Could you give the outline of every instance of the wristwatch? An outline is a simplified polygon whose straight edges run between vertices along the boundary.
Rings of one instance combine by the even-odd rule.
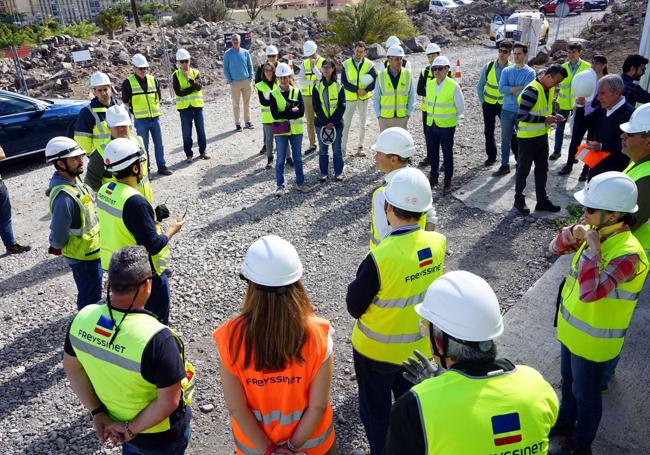
[[[124,429],[126,434],[131,438],[135,438],[136,434],[131,431],[128,426],[130,422],[128,421],[127,420],[124,424]]]
[[[91,411],[91,419],[95,417],[97,414],[102,413],[107,413],[107,409],[106,408],[103,404],[100,404],[99,406]]]

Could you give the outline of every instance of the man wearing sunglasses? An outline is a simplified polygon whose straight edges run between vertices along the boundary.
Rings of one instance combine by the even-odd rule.
[[[122,445],[124,454],[155,454],[180,455],[184,453],[191,435],[188,380],[194,369],[185,363],[183,343],[178,336],[160,322],[151,313],[144,309],[152,290],[152,273],[147,252],[143,246],[129,246],[116,251],[110,260],[109,277],[108,304],[91,304],[80,311],[72,322],[65,338],[63,365],[72,389],[91,416],[96,435],[101,443],[109,439],[115,444]]]

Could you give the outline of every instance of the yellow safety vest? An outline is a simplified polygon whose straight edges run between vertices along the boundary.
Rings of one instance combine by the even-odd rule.
[[[410,389],[417,399],[426,445],[426,454],[546,454],[548,449],[548,435],[558,416],[558,399],[551,385],[535,370],[526,366],[516,366],[515,370],[480,378],[473,378],[452,369],[437,377],[426,380]]]
[[[54,202],[60,193],[66,193],[72,198],[79,208],[80,212],[80,219],[81,223],[79,228],[68,228],[69,236],[67,242],[63,247],[61,251],[63,256],[73,259],[87,261],[99,259],[100,255],[99,238],[99,225],[91,190],[82,182],[76,177],[76,185],[68,184],[57,185],[50,190],[49,197],[49,211],[51,217]]]
[[[545,90],[541,83],[536,78],[525,87],[518,97],[518,103],[521,104],[522,95],[526,90],[527,87],[532,86],[536,88],[538,94],[536,104],[530,109],[530,114],[544,117],[552,114],[552,101],[554,94],[555,88],[550,88],[548,95],[548,99],[545,95]],[[550,130],[550,126],[544,122],[540,123],[534,123],[518,121],[517,136],[519,138],[532,138],[547,135]]]
[[[406,117],[409,98],[409,94],[412,84],[412,75],[411,71],[401,67],[397,88],[393,87],[388,67],[379,74],[378,79],[380,94],[380,117],[385,118],[392,118],[396,117],[401,118]]]
[[[102,269],[107,270],[114,252],[126,246],[136,246],[137,242],[134,236],[125,225],[123,219],[123,209],[127,199],[140,194],[137,190],[123,183],[117,182],[112,182],[102,186],[97,194],[97,204],[100,227],[100,250]],[[154,270],[158,275],[162,275],[168,267],[169,255],[169,249],[167,244],[162,250],[151,258]],[[160,235],[161,231],[158,223],[155,228]]]
[[[363,58],[360,65],[360,70],[358,71],[353,59],[352,57],[343,62],[343,67],[346,73],[347,80],[352,84],[362,89],[366,88],[361,86],[360,79],[373,68],[373,64],[370,60]],[[346,101],[367,100],[372,96],[372,92],[368,92],[365,96],[360,96],[355,92],[345,90]]]
[[[559,84],[558,103],[560,110],[572,110],[575,102],[575,98],[572,93],[572,81],[576,74],[591,68],[591,64],[581,59],[580,59],[575,72],[572,72],[569,62],[565,62],[562,66],[566,69],[568,76]]]
[[[111,419],[122,422],[131,420],[158,397],[157,387],[143,378],[141,372],[142,355],[149,341],[158,333],[166,327],[154,317],[147,313],[133,312],[126,315],[119,326],[119,332],[112,344],[108,345],[116,328],[107,305],[92,304],[83,308],[74,319],[70,328],[69,338],[76,355],[91,383],[97,397],[106,408]],[[167,417],[160,422],[142,431],[142,433],[159,433],[171,429],[169,418]],[[112,310],[118,321],[122,319],[123,312]]]
[[[303,117],[296,119],[273,119],[274,122],[290,122],[290,133],[276,134],[282,136],[303,134]],[[287,103],[286,100],[282,94],[280,87],[276,86],[272,91],[271,94],[276,100],[278,111],[285,111]],[[293,101],[298,101],[299,91],[291,86],[289,94],[289,99]]]
[[[337,82],[335,82],[327,86],[328,91],[328,95],[329,111],[327,108],[325,101],[324,94],[325,88],[325,84],[322,79],[315,87],[315,91],[316,90],[320,99],[322,111],[327,118],[331,118],[338,106],[338,97],[339,93],[343,86]]]
[[[148,173],[148,159],[146,154],[143,154],[144,162],[141,167],[142,171],[141,179],[136,188],[139,193],[146,198],[148,202],[153,203],[153,198],[152,189]],[[129,139],[135,142],[138,146],[144,150],[144,146],[142,138],[136,135],[136,133],[131,126],[129,129]],[[102,185],[112,182],[117,182],[117,178],[107,171],[105,171],[102,177]],[[102,156],[102,161],[104,156],[103,151],[99,154]]]
[[[630,178],[636,182],[642,178],[650,177],[650,161],[647,161],[637,164],[631,161],[629,165],[624,171]],[[646,252],[646,255],[650,255],[650,218],[645,223],[636,229],[633,233],[643,247]]]
[[[629,230],[612,235],[602,242],[601,247],[602,262],[601,273],[613,259],[630,254],[637,254],[640,258],[640,271],[633,279],[620,284],[604,298],[591,302],[580,301],[580,292],[578,279],[578,266],[581,255],[586,246],[586,241],[577,251],[573,259],[572,264],[561,293],[562,301],[558,317],[557,330],[557,339],[574,354],[594,362],[604,362],[612,359],[620,354],[631,318],[648,271],[648,260],[642,246]]]
[[[498,60],[494,60],[496,61],[491,62],[486,65],[489,69],[486,76],[486,81],[483,92],[484,102],[492,105],[497,104],[503,105],[503,94],[499,91],[498,86],[499,84],[496,75],[496,67],[498,64]],[[506,62],[506,64],[504,68],[510,66],[510,62]]]
[[[429,286],[435,279],[444,273],[444,260],[446,248],[446,239],[442,234],[418,229],[413,231],[387,237],[369,254],[373,257],[379,275],[380,289],[364,314],[356,321],[352,334],[352,345],[357,352],[371,359],[399,365],[417,349],[431,358],[430,341],[419,333],[419,318],[413,306],[422,302]]]
[[[270,92],[274,90],[278,85],[276,81],[273,86],[269,86],[267,82],[263,80],[255,84],[256,89],[264,96],[268,93],[270,99]],[[261,120],[263,124],[269,124],[274,122],[274,120],[271,111],[270,106],[264,106],[260,105],[261,113]]]
[[[155,78],[151,75],[146,75],[146,91],[142,89],[141,85],[134,74],[131,74],[128,78],[132,91],[131,108],[136,119],[147,118],[154,118],[159,117],[161,113],[160,100],[156,88]]]
[[[301,88],[303,97],[306,96],[312,96],[312,91],[317,79],[311,67],[311,61],[306,58],[303,63],[304,74],[305,80]],[[325,60],[324,58],[319,56],[316,60],[315,67],[319,69],[321,68]]]
[[[421,70],[421,77],[425,78],[425,87],[429,80],[431,80],[435,78],[435,77],[432,70],[431,72],[431,66],[427,66]],[[428,112],[426,95],[421,97],[421,101],[420,108],[422,112]]]
[[[436,79],[433,79],[427,82],[426,92],[427,104],[426,102],[427,112],[427,126],[432,126],[435,121],[435,125],[441,128],[448,128],[455,127],[458,122],[458,118],[457,109],[454,100],[454,96],[458,83],[452,79],[446,77],[443,82],[442,87],[439,89]]]
[[[74,135],[74,139],[86,153],[87,157],[98,150],[103,158],[103,153],[106,146],[111,140],[111,134],[105,119],[105,114],[108,108],[103,106],[93,108],[89,105],[83,109],[88,109],[94,118],[95,123],[90,133],[75,131]],[[99,113],[104,113],[104,120],[100,119]]]
[[[177,110],[184,110],[191,106],[196,108],[200,108],[204,107],[203,94],[201,90],[196,90],[189,94],[190,95],[176,97],[176,104]],[[174,72],[179,82],[180,89],[183,90],[191,87],[184,73],[181,69],[178,69]],[[190,68],[188,76],[189,75],[190,79],[195,80],[199,77],[200,74],[198,70]]]

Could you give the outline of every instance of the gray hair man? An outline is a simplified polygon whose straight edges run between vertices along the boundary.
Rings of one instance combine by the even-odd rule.
[[[246,129],[252,129],[253,125],[250,120],[250,99],[252,90],[251,86],[254,76],[252,59],[248,51],[241,47],[241,36],[235,33],[231,35],[231,41],[232,47],[225,51],[223,65],[224,76],[228,85],[230,85],[234,119],[236,131],[242,131],[240,116],[240,99],[243,99],[243,116]]]

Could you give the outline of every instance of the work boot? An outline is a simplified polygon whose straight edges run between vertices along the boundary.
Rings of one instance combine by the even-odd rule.
[[[173,172],[166,167],[162,167],[164,168],[159,168],[157,172],[160,175],[168,176],[173,174]]]
[[[561,209],[561,207],[553,204],[549,199],[545,199],[547,200],[537,202],[535,207],[535,211],[546,211],[550,212],[555,213],[559,212]]]
[[[572,440],[569,440],[566,445],[561,445],[554,449],[548,450],[548,455],[592,455],[592,451],[590,447],[585,448],[576,446]]]
[[[9,254],[19,254],[27,252],[31,250],[31,247],[27,245],[22,245],[17,242],[10,246],[6,246],[6,253]]]
[[[559,159],[561,155],[561,153],[555,152],[549,156],[549,160],[553,161]]]
[[[431,188],[432,188],[438,185],[438,176],[431,176],[429,177],[429,181]]]
[[[312,153],[316,150],[316,146],[311,144],[309,148],[305,150],[304,154],[307,155]]]
[[[566,164],[558,173],[558,175],[569,175],[572,171],[572,164]]]
[[[494,158],[489,158],[484,161],[484,167],[488,167],[491,166],[496,163],[496,159]]]
[[[523,197],[515,197],[515,200],[514,207],[520,215],[527,215],[530,213],[530,209],[527,206],[525,202],[525,198]]]
[[[584,182],[587,181],[588,177],[588,168],[583,168],[580,175],[578,179],[580,182]]]
[[[447,194],[452,192],[452,186],[451,181],[444,181],[443,192]]]
[[[200,158],[204,160],[208,160],[212,158],[211,157],[207,152],[203,152],[205,153],[200,154]]]
[[[267,165],[266,163],[265,169],[271,169],[273,164],[273,157],[269,157],[267,160]]]
[[[549,438],[558,436],[563,437],[571,436],[575,428],[575,425],[561,424],[555,424],[551,429],[549,433]]]
[[[265,145],[260,149],[259,154],[261,154],[261,155],[266,153],[266,145]]]
[[[491,174],[495,177],[497,177],[502,176],[507,174],[510,173],[510,166],[508,165],[502,165],[498,168],[499,169]]]

